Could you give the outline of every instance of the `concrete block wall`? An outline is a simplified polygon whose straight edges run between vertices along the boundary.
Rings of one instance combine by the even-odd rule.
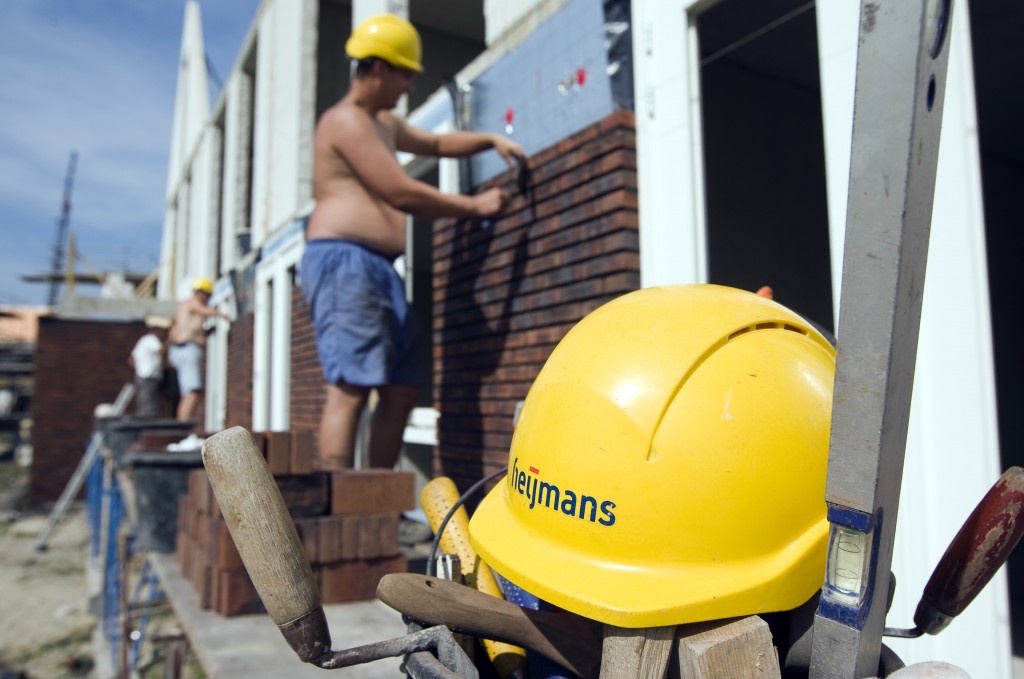
[[[635,134],[633,113],[620,110],[530,158],[532,187],[521,196],[509,172],[495,178],[515,194],[508,213],[489,226],[467,221],[438,220],[434,227],[434,402],[441,415],[438,425],[439,445],[435,452],[435,474],[450,476],[461,489],[507,463],[514,411],[558,341],[582,317],[605,302],[640,287]]]
[[[94,426],[94,408],[101,403],[113,403],[125,383],[133,381],[133,373],[127,361],[135,342],[146,332],[143,321],[121,322],[61,319],[54,317],[41,317],[35,360],[35,383],[32,436],[33,456],[26,502],[34,506],[57,501],[86,451]]]

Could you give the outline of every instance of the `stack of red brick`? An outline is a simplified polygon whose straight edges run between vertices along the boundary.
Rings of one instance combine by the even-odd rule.
[[[401,553],[398,541],[399,514],[414,507],[414,481],[412,473],[380,469],[322,472],[313,470],[313,432],[298,431],[253,433],[253,439],[261,449],[296,526],[305,555],[310,563],[325,604],[372,599],[382,575],[408,570],[407,557]],[[188,493],[179,502],[176,554],[184,576],[195,586],[200,606],[225,616],[263,612],[263,607],[243,564],[212,491],[204,469],[195,469],[190,473]]]

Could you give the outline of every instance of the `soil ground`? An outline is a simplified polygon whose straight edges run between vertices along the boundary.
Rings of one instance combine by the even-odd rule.
[[[83,502],[72,504],[51,533],[44,551],[36,551],[37,539],[48,522],[48,509],[26,509],[23,501],[28,471],[11,460],[0,461],[0,679],[100,679],[116,676],[112,651],[97,642],[99,621],[90,609],[88,568],[90,531]],[[147,618],[146,641],[138,650],[137,670],[131,676],[147,679],[163,676],[167,659],[172,657],[182,679],[198,679],[202,674],[182,639],[177,622],[167,606],[157,606]],[[137,577],[137,564],[133,560],[127,582]],[[97,658],[98,649],[105,657]]]
[[[72,506],[55,528],[44,551],[36,551],[35,546],[40,532],[46,525],[47,515],[41,512],[25,512],[22,506],[28,471],[11,461],[0,462],[0,612],[0,677],[59,678],[70,677],[83,678],[95,676],[91,636],[97,622],[89,612],[85,571],[85,566],[89,544],[89,533],[82,505]]]

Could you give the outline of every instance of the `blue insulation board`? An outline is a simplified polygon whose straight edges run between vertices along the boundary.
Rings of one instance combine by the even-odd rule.
[[[473,82],[471,127],[475,130],[506,134],[522,145],[528,155],[532,155],[612,113],[614,108],[605,43],[605,19],[601,0],[570,0],[526,39],[498,60]],[[505,162],[493,151],[472,158],[473,183],[477,185],[507,169]],[[506,115],[512,111],[511,134],[506,131]],[[577,83],[580,72],[584,75],[582,85]]]

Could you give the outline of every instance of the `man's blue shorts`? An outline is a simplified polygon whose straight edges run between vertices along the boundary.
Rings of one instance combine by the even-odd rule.
[[[405,298],[405,284],[393,267],[393,259],[361,244],[343,239],[314,239],[308,241],[300,266],[300,286],[311,308],[319,355],[325,379],[331,384],[347,384],[355,386],[404,385],[421,386],[424,381],[424,372],[418,356],[418,334],[414,315]]]

